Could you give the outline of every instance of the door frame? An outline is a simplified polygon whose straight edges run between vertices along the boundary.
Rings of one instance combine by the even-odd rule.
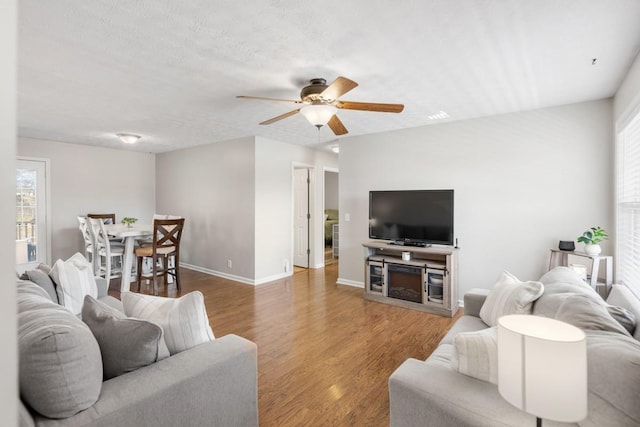
[[[51,200],[50,196],[51,192],[51,176],[50,159],[44,158],[24,156],[16,156],[15,170],[19,168],[18,162],[22,161],[29,162],[35,162],[42,163],[44,167],[44,187],[42,190],[38,185],[39,193],[44,190],[44,200],[45,206],[44,213],[45,237],[46,241],[44,245],[44,250],[45,260],[40,259],[34,262],[20,265],[25,267],[30,268],[32,264],[36,266],[41,262],[51,266]],[[17,269],[17,264],[14,263]]]
[[[291,175],[291,248],[290,255],[292,270],[294,266],[295,252],[295,174],[295,170],[300,169],[307,169],[309,172],[309,185],[308,198],[310,218],[309,221],[309,231],[308,245],[310,250],[308,268],[317,268],[315,263],[316,251],[316,234],[317,222],[315,218],[317,216],[315,199],[316,191],[316,166],[310,164],[298,162],[292,162]]]

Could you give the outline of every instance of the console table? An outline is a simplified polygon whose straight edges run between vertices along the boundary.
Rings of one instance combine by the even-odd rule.
[[[599,286],[604,287],[607,293],[608,292],[613,282],[613,257],[604,255],[590,255],[584,252],[578,251],[565,251],[557,249],[551,249],[550,253],[549,270],[558,266],[569,266],[569,255],[577,257],[586,258],[592,260],[592,266],[590,274],[587,279],[592,288],[597,291]],[[605,273],[605,283],[598,282],[600,263],[604,261]]]
[[[394,245],[388,241],[373,240],[363,243],[365,254],[365,287],[364,298],[370,300],[445,316],[453,317],[458,309],[457,256],[458,249],[450,246],[439,246],[421,247]]]

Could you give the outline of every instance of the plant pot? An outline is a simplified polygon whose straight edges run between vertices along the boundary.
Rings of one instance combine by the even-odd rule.
[[[584,249],[586,254],[593,256],[597,255],[601,253],[601,249],[600,245],[596,244],[586,244]]]

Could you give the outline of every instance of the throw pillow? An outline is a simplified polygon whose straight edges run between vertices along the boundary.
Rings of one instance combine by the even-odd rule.
[[[17,295],[18,315],[19,383],[21,399],[35,411],[49,418],[66,418],[92,406],[99,398],[103,379],[100,349],[96,340],[87,326],[65,308],[53,303],[37,285],[31,283],[19,286]],[[42,293],[33,292],[33,288]]]
[[[478,331],[459,333],[455,336],[453,341],[454,347],[454,354],[451,360],[451,366],[459,372],[465,375],[495,384],[498,384],[497,330],[496,326]]]
[[[24,273],[25,279],[30,281],[36,284],[45,290],[53,302],[58,303],[58,298],[55,286],[48,272],[46,272],[39,267],[33,270],[29,270]]]
[[[489,326],[496,326],[498,318],[504,315],[513,314],[531,314],[533,303],[542,295],[544,289],[543,283],[534,281],[520,282],[517,278],[507,271],[503,271],[493,288],[490,292],[481,308],[479,315],[482,320]]]
[[[122,300],[126,316],[139,318],[152,321],[163,327],[166,344],[171,355],[175,354],[205,342],[211,341],[215,338],[207,317],[203,294],[199,291],[195,291],[176,299],[126,292],[122,294]]]
[[[602,300],[591,298],[586,295],[568,295],[563,301],[555,315],[555,319],[571,324],[583,330],[595,330],[615,332],[621,334],[629,336],[629,332],[609,314],[606,303]]]
[[[165,343],[162,328],[155,323],[141,319],[129,318],[123,313],[95,299],[86,294],[82,311],[82,319],[88,325],[99,344],[103,363],[104,380],[106,380],[154,363],[169,356],[169,352]]]
[[[607,304],[606,308],[609,314],[623,327],[633,336],[637,325],[635,315],[630,311],[622,307]]]
[[[52,269],[50,274],[53,280],[57,284],[56,288],[59,304],[70,310],[73,313],[77,315],[81,313],[85,295],[90,295],[97,298],[97,287],[91,263],[80,253],[77,253],[65,261],[57,260]]]

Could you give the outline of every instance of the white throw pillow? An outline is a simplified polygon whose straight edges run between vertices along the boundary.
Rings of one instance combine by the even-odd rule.
[[[454,355],[451,360],[451,364],[454,369],[463,374],[494,384],[498,383],[497,329],[496,326],[482,330],[470,332],[460,333],[455,336],[453,341],[454,347]]]
[[[99,296],[92,266],[90,262],[80,253],[77,253],[65,261],[61,260],[57,260],[50,272],[50,276],[56,285],[56,290],[59,304],[70,310],[72,312],[77,315],[81,313],[85,295],[89,295],[95,298]]]
[[[531,314],[534,301],[538,299],[542,294],[544,290],[544,285],[540,282],[535,281],[521,282],[517,278],[507,271],[503,271],[498,280],[484,302],[479,314],[481,319],[489,326],[496,326],[498,318],[505,315],[514,314]]]
[[[193,291],[177,299],[153,296],[128,292],[122,293],[122,300],[126,316],[152,321],[163,327],[165,341],[171,355],[175,354],[211,340],[216,339],[210,326],[205,307],[203,294],[198,291]]]

